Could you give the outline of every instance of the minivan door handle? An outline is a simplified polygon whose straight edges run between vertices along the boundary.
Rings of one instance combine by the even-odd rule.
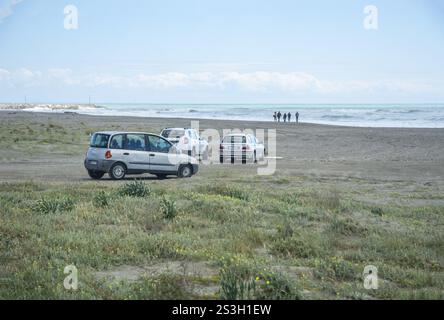
[[[128,153],[123,153],[123,155],[127,156],[131,154]]]
[[[154,154],[149,154],[150,157],[154,157],[156,155]]]

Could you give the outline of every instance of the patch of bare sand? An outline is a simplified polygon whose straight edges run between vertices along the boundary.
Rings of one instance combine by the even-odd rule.
[[[108,270],[95,272],[94,275],[95,279],[104,280],[127,281],[132,282],[140,280],[142,277],[155,278],[164,274],[173,275],[177,275],[189,277],[193,277],[210,278],[218,274],[217,270],[205,262],[174,261],[164,261],[166,262],[157,263],[152,265],[140,266],[136,266],[124,265],[115,267]]]

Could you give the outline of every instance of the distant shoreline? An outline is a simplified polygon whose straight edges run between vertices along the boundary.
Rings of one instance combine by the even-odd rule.
[[[70,113],[75,112],[79,114],[99,116],[116,116],[121,117],[125,116],[142,118],[219,120],[238,121],[255,121],[273,123],[273,114],[279,111],[282,113],[281,123],[284,119],[284,115],[291,114],[291,123],[296,123],[296,111],[300,115],[299,119],[301,123],[306,123],[350,127],[373,128],[444,128],[444,104],[406,104],[402,105],[392,104],[361,104],[357,105],[347,104],[342,105],[334,104],[301,105],[237,104],[148,104],[132,103],[120,104],[116,103],[108,104],[68,104],[34,103],[0,104],[0,110],[12,110],[34,112],[59,113]]]
[[[435,130],[439,131],[444,130],[444,128],[412,127],[371,127],[342,125],[326,124],[321,124],[301,121],[298,125],[293,121],[290,123],[257,120],[219,119],[186,118],[184,117],[156,117],[134,116],[102,115],[94,115],[75,112],[75,110],[63,112],[58,111],[52,112],[29,111],[20,109],[15,110],[11,109],[11,110],[0,109],[0,114],[8,114],[15,113],[34,114],[40,117],[49,115],[53,116],[57,115],[62,116],[74,116],[83,117],[86,119],[94,118],[102,120],[102,121],[107,119],[116,121],[121,120],[125,122],[129,120],[133,120],[138,122],[145,119],[152,121],[169,123],[170,122],[184,122],[188,123],[192,121],[198,121],[207,124],[215,123],[219,124],[226,123],[226,124],[233,123],[237,124],[230,127],[244,128],[258,126],[262,128],[266,128],[305,127],[323,127],[348,129],[391,130],[413,130],[418,131],[431,130]],[[238,126],[241,122],[245,125]]]

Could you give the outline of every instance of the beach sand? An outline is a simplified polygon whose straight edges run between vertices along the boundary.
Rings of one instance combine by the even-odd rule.
[[[294,123],[253,122],[212,120],[199,120],[201,129],[213,128],[218,130],[227,129],[277,129],[277,156],[282,158],[277,161],[276,175],[282,176],[307,175],[321,177],[358,178],[385,181],[404,181],[409,182],[442,184],[444,180],[444,129],[394,128],[365,128],[319,125],[302,123],[298,125]],[[82,132],[79,145],[66,144],[67,152],[58,152],[45,151],[44,146],[24,149],[25,143],[9,146],[2,145],[0,160],[0,181],[6,181],[30,179],[71,181],[88,179],[83,163],[84,155],[87,149],[88,139],[87,131],[112,130],[129,130],[159,133],[163,127],[190,127],[191,119],[176,119],[91,116],[75,114],[16,112],[0,111],[3,136],[8,135],[7,130],[23,131],[23,139],[32,141],[32,132],[25,128],[50,123],[64,128],[70,132]],[[224,166],[217,165],[201,166],[200,176],[205,176],[208,171],[224,170]],[[38,148],[33,152],[29,151]]]

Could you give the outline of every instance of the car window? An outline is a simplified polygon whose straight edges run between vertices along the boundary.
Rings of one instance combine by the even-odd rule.
[[[244,136],[232,136],[232,143],[246,143],[246,137]]]
[[[178,138],[182,137],[185,133],[185,131],[183,130],[165,129],[167,130],[163,130],[161,134],[164,138]]]
[[[152,135],[148,136],[149,141],[150,151],[155,152],[168,153],[171,147],[171,143],[170,143],[166,140],[160,137],[156,136],[150,136]]]
[[[90,142],[90,146],[96,148],[107,148],[108,146],[108,142],[110,135],[97,133],[93,135]]]
[[[122,134],[118,134],[120,135],[114,135],[111,139],[110,144],[110,148],[113,149],[123,149],[124,147],[124,135]]]
[[[145,151],[146,149],[145,136],[144,134],[127,134],[126,143],[126,149],[130,150],[141,151]]]

